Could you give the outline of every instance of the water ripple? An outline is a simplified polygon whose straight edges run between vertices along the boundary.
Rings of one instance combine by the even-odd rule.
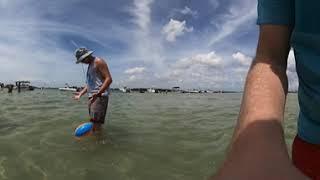
[[[144,180],[153,179],[205,179],[212,174],[223,160],[239,111],[242,94],[147,94],[130,94],[112,93],[106,123],[103,130],[104,134],[99,137],[88,137],[78,140],[73,137],[73,130],[79,123],[89,121],[86,98],[79,101],[73,101],[70,93],[50,90],[42,92],[38,91],[9,95],[0,91],[0,102],[7,102],[0,106],[0,129],[1,137],[0,146],[4,149],[0,153],[0,179],[19,180],[24,177],[29,177],[33,179],[68,179],[72,180],[79,179],[119,179],[123,180],[132,179]],[[296,95],[292,94],[288,96],[285,116],[286,120],[284,125],[287,143],[289,148],[296,133],[296,121],[298,108]]]

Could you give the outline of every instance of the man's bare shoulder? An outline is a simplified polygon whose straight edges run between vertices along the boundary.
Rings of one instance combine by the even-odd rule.
[[[97,57],[96,56],[95,65],[99,66],[107,64],[106,63],[106,61],[104,59]]]

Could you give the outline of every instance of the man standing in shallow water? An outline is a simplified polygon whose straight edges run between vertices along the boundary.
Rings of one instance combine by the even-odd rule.
[[[110,91],[109,88],[112,82],[112,78],[110,73],[108,67],[107,63],[101,58],[96,57],[92,55],[94,51],[91,51],[85,48],[79,48],[75,51],[76,63],[80,63],[87,64],[88,66],[86,78],[86,84],[85,88],[74,96],[74,99],[79,100],[86,92],[89,97],[88,104],[89,114],[91,119],[90,120],[93,124],[93,132],[101,129],[101,125],[104,124],[108,105],[109,95]]]

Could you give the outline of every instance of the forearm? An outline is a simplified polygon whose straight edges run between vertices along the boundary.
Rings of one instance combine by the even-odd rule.
[[[87,84],[84,89],[78,94],[81,96],[83,96],[87,91]]]
[[[217,174],[216,178],[221,179],[225,179],[239,177],[236,179],[258,179],[262,177],[266,178],[279,177],[282,172],[284,176],[295,169],[291,166],[284,139],[282,125],[287,88],[288,87],[285,66],[273,64],[268,60],[257,60],[252,66],[248,74],[239,117],[227,158],[223,166]]]
[[[101,94],[105,92],[110,86],[112,82],[112,78],[110,77],[111,78],[106,78],[104,82],[99,90],[99,92],[97,93]]]
[[[286,66],[274,63],[270,63],[270,60],[266,59],[256,59],[251,68],[248,74],[243,97],[238,121],[234,137],[234,139],[238,137],[247,127],[256,123],[262,123],[272,121],[281,125],[283,121],[284,117],[284,112],[286,97],[288,89],[288,84],[286,72]]]
[[[286,146],[282,124],[284,117],[284,111],[288,85],[286,73],[287,61],[288,53],[290,49],[289,45],[292,29],[291,27],[280,25],[261,25],[257,50],[256,57],[249,71],[247,78],[239,116],[230,147],[223,165],[219,170],[215,178],[220,180],[237,179],[285,179],[306,179],[292,164],[289,158]]]

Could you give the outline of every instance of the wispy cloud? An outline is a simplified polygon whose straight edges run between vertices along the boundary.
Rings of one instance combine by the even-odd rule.
[[[184,58],[178,61],[175,66],[179,68],[189,68],[192,66],[198,65],[202,65],[206,67],[221,67],[222,63],[222,58],[219,56],[214,52],[211,52],[207,54],[198,54],[194,56],[188,58]]]
[[[182,14],[187,15],[192,15],[190,16],[196,17],[198,14],[198,12],[193,10],[190,9],[192,8],[190,8],[186,6],[185,6],[183,10],[182,8],[179,12]]]
[[[134,42],[131,43],[132,52],[131,56],[136,57],[134,58],[146,63],[153,64],[155,63],[160,64],[161,62],[160,53],[161,55],[162,46],[160,42],[157,37],[153,36],[151,32],[152,30],[151,26],[154,24],[152,24],[151,15],[152,11],[151,6],[154,0],[135,0],[133,5],[130,10],[133,17],[132,21],[138,26],[133,32],[133,36]]]
[[[236,52],[238,53],[234,53],[232,56],[234,60],[235,59],[239,64],[244,66],[248,66],[250,65],[252,61],[252,57],[247,56],[244,54],[240,52]]]
[[[174,18],[174,17],[178,16],[178,17],[182,15],[183,16],[190,16],[194,18],[197,18],[198,16],[198,11],[194,10],[193,11],[190,7],[186,6],[184,8],[178,9],[173,9],[171,13],[170,12],[170,17]]]
[[[189,27],[189,29],[186,25],[186,21],[180,21],[172,19],[170,19],[169,23],[164,26],[162,30],[162,33],[166,35],[166,40],[170,42],[174,42],[178,36],[182,36],[183,35],[187,32],[191,32],[193,31],[193,27]]]
[[[218,18],[223,19],[222,24],[218,23],[214,22],[218,20],[212,20],[212,22],[217,28],[218,26],[218,32],[213,33],[208,45],[211,46],[221,41],[225,38],[231,35],[236,32],[239,27],[245,23],[247,23],[251,20],[255,20],[257,16],[256,3],[256,1],[252,0],[244,0],[239,4],[240,3],[235,3],[235,5],[230,7],[229,12],[230,13],[223,14]]]
[[[222,57],[213,52],[206,53],[196,54],[192,56],[183,58],[178,60],[174,63],[170,65],[168,69],[157,78],[164,81],[173,86],[176,85],[186,88],[191,88],[195,86],[200,87],[206,88],[213,87],[219,88],[223,86],[223,82],[224,78],[223,73],[223,67],[224,65]]]
[[[49,85],[60,86],[66,83],[80,85],[85,82],[82,66],[74,64],[75,59],[73,53],[76,46],[85,46],[94,50],[96,55],[106,59],[114,79],[114,86],[152,86],[169,87],[177,85],[187,88],[230,88],[241,89],[247,71],[255,49],[251,48],[256,44],[257,39],[250,39],[245,42],[232,38],[241,34],[256,32],[256,26],[252,23],[256,17],[256,0],[245,0],[241,1],[233,0],[207,0],[195,3],[187,2],[143,0],[123,1],[97,0],[93,3],[88,3],[84,6],[85,0],[67,0],[43,1],[31,0],[19,1],[0,0],[0,55],[0,81],[7,82],[24,79],[36,82],[40,85]],[[288,71],[290,82],[296,83],[294,63],[290,54],[289,58]],[[233,39],[232,45],[227,40]]]
[[[128,69],[124,72],[127,74],[136,74],[143,73],[145,71],[145,67],[136,67]]]
[[[50,19],[46,18],[47,14],[46,10],[42,8],[35,10],[33,9],[41,3],[12,1],[2,1],[1,4],[4,9],[0,11],[0,18],[1,22],[0,27],[0,52],[2,56],[0,60],[4,65],[0,67],[0,75],[4,79],[1,81],[10,82],[25,79],[35,82],[47,82],[47,85],[61,85],[67,82],[72,82],[76,84],[84,83],[82,67],[74,64],[73,49],[68,48],[73,38],[80,37],[91,41],[101,46],[110,49],[106,42],[116,37],[121,33],[122,37],[126,37],[128,30],[102,17],[98,18],[93,18],[94,15],[90,13],[85,17],[92,20],[83,19],[83,21],[88,21],[84,24],[74,24],[58,20],[57,18]],[[51,13],[57,15],[65,13],[62,9],[72,6],[75,1],[68,1],[68,3],[58,3],[54,4],[58,8],[54,9],[49,6]],[[93,34],[92,29],[86,28],[96,24],[103,25],[96,27]],[[104,26],[109,23],[114,24],[112,28],[105,29]],[[13,13],[22,6],[25,8]],[[69,38],[69,40],[60,39],[63,38]],[[81,45],[85,45],[82,40]]]
[[[133,18],[133,22],[137,25],[138,25],[141,30],[145,33],[148,33],[150,24],[151,22],[151,10],[150,6],[153,2],[153,0],[135,0],[133,1],[134,6],[131,10],[131,11],[135,18]]]

